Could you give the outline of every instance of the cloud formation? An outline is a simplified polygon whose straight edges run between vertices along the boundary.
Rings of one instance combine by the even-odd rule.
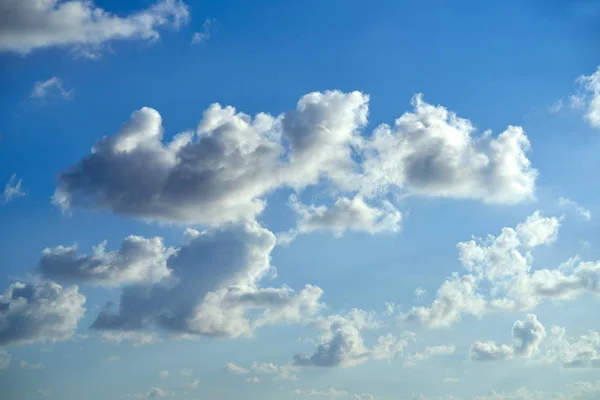
[[[157,282],[171,274],[166,262],[171,252],[164,245],[161,238],[157,237],[148,239],[131,235],[124,239],[119,249],[115,251],[106,251],[106,241],[94,247],[91,255],[77,255],[77,245],[67,246],[61,246],[44,249],[39,264],[39,270],[44,277],[55,281],[76,282],[89,282],[104,285],[114,285],[129,283]]]
[[[17,283],[11,284],[0,298],[0,346],[5,346],[32,343],[40,341],[59,341],[71,338],[77,326],[85,311],[84,305],[86,297],[79,293],[77,285],[64,288],[54,282],[41,282],[31,284]]]
[[[260,113],[253,117],[236,111],[233,107],[213,104],[205,111],[196,131],[179,133],[169,142],[164,143],[162,119],[158,111],[145,107],[135,112],[116,134],[104,137],[95,144],[89,155],[63,172],[52,201],[63,208],[96,208],[149,220],[216,225],[254,219],[266,207],[266,196],[276,189],[288,187],[299,193],[308,186],[325,183],[337,200],[330,206],[304,206],[292,197],[292,204],[300,219],[296,232],[331,229],[338,234],[350,229],[371,232],[393,232],[399,229],[401,214],[386,197],[392,191],[456,198],[472,198],[494,203],[513,203],[533,198],[537,173],[525,155],[530,143],[520,127],[510,127],[495,139],[489,133],[473,138],[474,128],[470,121],[459,118],[443,107],[428,105],[418,95],[413,102],[414,111],[406,113],[396,121],[395,129],[382,125],[369,137],[361,133],[368,122],[368,95],[358,92],[327,91],[310,93],[300,98],[295,109],[278,116]]]
[[[60,97],[64,99],[72,99],[74,93],[73,89],[69,90],[65,90],[62,80],[58,77],[54,76],[45,81],[36,81],[30,95],[31,98],[44,99],[49,96],[53,96]]]
[[[286,286],[278,287],[260,287],[259,282],[273,270],[270,261],[270,253],[275,244],[275,235],[253,222],[220,228],[213,228],[191,235],[188,231],[188,242],[173,250],[167,261],[171,274],[155,283],[136,283],[124,287],[116,311],[108,304],[93,323],[92,328],[106,332],[139,332],[159,329],[178,335],[234,337],[251,334],[255,328],[278,322],[299,322],[315,314],[320,308],[321,288],[309,285],[297,292]]]
[[[64,47],[75,51],[80,55],[92,58],[99,58],[102,45],[111,41],[131,39],[156,40],[160,37],[158,29],[169,26],[177,28],[189,19],[189,8],[180,0],[161,0],[148,8],[122,17],[113,14],[95,5],[93,1],[71,0],[66,1],[50,0],[7,0],[0,2],[0,52],[13,52],[25,54],[38,49],[53,47]]]
[[[0,199],[2,203],[8,203],[19,197],[26,196],[22,189],[22,179],[17,180],[16,174],[13,174],[9,180],[6,184],[4,190]]]

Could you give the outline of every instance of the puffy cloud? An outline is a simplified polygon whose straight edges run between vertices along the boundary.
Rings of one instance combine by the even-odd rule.
[[[408,332],[399,339],[390,333],[384,336],[379,336],[376,343],[370,348],[365,345],[362,333],[363,329],[378,328],[378,324],[372,324],[364,311],[360,310],[355,310],[347,315],[333,315],[317,319],[315,324],[321,331],[317,347],[311,356],[302,353],[294,355],[294,361],[297,366],[336,367],[348,367],[357,365],[371,359],[389,359],[402,352],[413,338]]]
[[[453,354],[457,348],[453,345],[440,345],[438,346],[428,346],[421,352],[414,353],[410,355],[405,359],[408,364],[413,364],[419,362],[427,360],[433,357]]]
[[[473,139],[471,123],[455,116],[442,107],[432,107],[416,97],[414,113],[406,113],[397,121],[395,131],[381,126],[370,138],[360,135],[367,122],[369,95],[358,92],[327,91],[310,93],[300,98],[295,109],[277,116],[260,113],[254,117],[238,112],[232,107],[213,104],[205,111],[196,131],[180,133],[167,143],[163,141],[162,118],[156,110],[145,107],[135,112],[116,134],[104,137],[96,143],[89,155],[63,172],[52,201],[64,209],[81,207],[103,209],[144,219],[214,225],[253,219],[266,208],[266,195],[279,188],[290,187],[300,193],[306,186],[327,183],[337,199],[332,206],[302,205],[292,199],[292,204],[299,215],[298,232],[330,229],[339,234],[347,230],[361,230],[373,233],[398,231],[402,214],[385,198],[390,190],[400,190],[431,196],[479,199],[490,202],[513,203],[533,197],[536,174],[525,155],[529,142],[520,128],[512,127],[495,139],[488,135]]]
[[[170,272],[167,266],[167,259],[171,253],[165,247],[161,238],[157,237],[148,239],[131,235],[122,242],[120,249],[113,251],[106,251],[106,241],[94,247],[91,255],[77,255],[77,245],[69,246],[62,246],[44,249],[39,264],[39,269],[44,276],[52,280],[72,282],[77,281],[87,281],[104,285],[116,285],[124,283],[130,283],[157,282],[169,276]]]
[[[37,49],[60,46],[72,49],[81,55],[94,58],[100,55],[99,51],[104,43],[117,40],[132,39],[155,40],[159,38],[158,28],[169,26],[178,26],[189,18],[189,10],[181,0],[161,0],[149,8],[121,17],[110,13],[95,5],[92,1],[72,0],[63,1],[55,0],[8,0],[0,2],[0,51],[21,53],[25,54]]]
[[[341,159],[351,163],[349,143],[354,136],[353,132],[364,119],[366,100],[361,93],[326,92],[306,95],[299,102],[296,110],[278,118],[262,113],[253,118],[228,107],[214,104],[206,110],[195,134],[182,133],[166,144],[162,143],[163,131],[161,117],[157,111],[146,107],[132,114],[131,119],[113,136],[106,137],[97,142],[90,155],[62,174],[59,186],[53,198],[55,203],[65,208],[80,206],[109,209],[115,212],[149,219],[216,224],[253,218],[265,208],[264,196],[277,187],[291,185],[300,188],[316,182],[323,174],[337,181],[347,168],[340,165]],[[287,151],[281,142],[282,122],[286,129],[283,134],[292,143]]]
[[[276,364],[270,363],[262,363],[254,362],[251,367],[252,371],[258,374],[275,374],[278,372],[279,368]]]
[[[425,102],[420,94],[413,98],[414,111],[405,113],[396,120],[393,128],[387,125],[378,127],[369,142],[364,165],[366,172],[366,185],[371,191],[394,185],[422,195],[478,199],[491,203],[515,203],[533,198],[537,173],[531,166],[526,154],[530,147],[528,139],[521,127],[510,126],[496,138],[492,138],[491,132],[487,131],[482,135],[474,136],[475,128],[471,121],[459,117],[442,106],[434,106]]]
[[[512,335],[516,343],[513,345],[502,345],[498,346],[495,342],[490,341],[486,342],[478,341],[472,344],[470,348],[470,358],[474,361],[490,361],[511,359],[515,356],[523,356],[529,358],[539,353],[539,346],[546,336],[546,332],[545,328],[538,320],[536,315],[532,314],[527,314],[524,320],[518,320],[513,324]]]
[[[236,337],[251,334],[254,328],[282,321],[299,322],[320,310],[321,288],[308,285],[297,293],[287,286],[277,287],[259,287],[260,280],[272,272],[270,253],[276,243],[274,235],[254,222],[209,229],[199,234],[187,243],[172,251],[167,261],[168,266],[172,273],[155,284],[140,283],[124,286],[117,310],[113,311],[109,304],[98,316],[91,327],[104,331],[143,331],[158,328],[179,335]]]
[[[575,201],[568,198],[560,197],[558,201],[559,205],[563,207],[567,207],[575,209],[578,214],[583,218],[586,220],[590,220],[591,218],[591,211],[580,205],[576,202]]]
[[[85,311],[84,305],[86,297],[79,293],[77,285],[65,288],[53,282],[41,282],[30,284],[16,283],[9,286],[7,290],[0,297],[0,346],[14,345],[44,341],[57,341],[71,338],[77,326]]]
[[[36,81],[32,90],[30,97],[39,99],[43,99],[49,96],[55,95],[64,99],[71,99],[73,96],[74,90],[65,90],[62,80],[58,77],[54,76],[45,81]]]
[[[237,375],[243,375],[248,374],[248,370],[235,364],[231,362],[230,362],[225,365],[224,369],[230,373]]]
[[[290,205],[299,218],[296,228],[279,238],[278,242],[287,243],[297,235],[317,231],[332,231],[336,237],[342,236],[347,230],[360,231],[372,234],[383,232],[399,232],[402,215],[389,201],[384,201],[379,208],[367,204],[363,198],[357,196],[352,199],[345,197],[338,198],[330,208],[324,205],[318,206],[313,205],[307,206],[300,203],[295,195],[290,197]]]
[[[164,398],[168,396],[169,394],[170,393],[166,390],[161,388],[156,387],[152,387],[149,391],[147,395],[147,398],[153,399],[154,398]]]
[[[571,340],[567,337],[565,328],[556,326],[551,329],[550,345],[546,355],[546,361],[551,362],[557,362],[561,364],[566,368],[600,368],[600,334],[594,330],[590,330],[587,334],[582,335],[574,340]]]
[[[579,108],[584,108],[585,112],[584,116],[587,122],[594,128],[600,128],[600,66],[595,72],[588,76],[583,75],[578,78],[577,81],[580,85],[581,91],[576,95],[572,97],[572,103]]]
[[[407,313],[398,318],[403,321],[416,322],[422,325],[435,328],[447,327],[460,320],[463,313],[480,316],[485,312],[486,306],[486,302],[482,295],[477,292],[477,280],[471,275],[460,276],[455,273],[450,280],[445,281],[437,291],[437,296],[430,307],[414,307]]]
[[[495,342],[491,341],[481,342],[483,341],[475,341],[470,347],[470,359],[474,361],[487,361],[504,360],[513,358],[514,354],[514,350],[512,346],[506,345],[502,345],[498,346]]]
[[[16,174],[13,174],[9,180],[6,184],[3,192],[1,196],[0,195],[0,200],[2,203],[6,203],[10,202],[19,197],[26,196],[22,189],[22,179],[16,180]]]
[[[245,381],[249,383],[260,383],[260,378],[256,376],[252,376],[254,377],[247,377]]]
[[[530,357],[539,352],[539,346],[546,336],[546,332],[545,328],[538,320],[536,314],[527,314],[523,321],[517,320],[514,325],[512,331],[512,336],[520,343],[515,346],[515,353],[523,356]]]
[[[0,370],[8,368],[11,362],[12,356],[13,355],[9,354],[6,350],[0,348]]]

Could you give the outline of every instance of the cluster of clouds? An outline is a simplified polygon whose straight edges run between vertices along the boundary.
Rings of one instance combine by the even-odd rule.
[[[260,381],[261,377],[270,376],[276,381],[294,381],[298,379],[297,376],[298,368],[294,365],[290,363],[282,365],[278,365],[273,363],[255,362],[248,368],[242,367],[230,362],[224,366],[224,370],[233,375],[246,376],[246,381],[250,383],[256,383]]]
[[[188,6],[182,0],[160,0],[146,9],[137,11],[124,16],[115,15],[95,5],[93,1],[75,0],[62,1],[56,0],[9,0],[0,2],[0,52],[11,52],[25,54],[38,49],[60,47],[69,49],[79,56],[90,58],[100,58],[103,47],[111,41],[136,39],[154,41],[160,38],[159,29],[171,27],[176,29],[187,22],[190,14]]]
[[[534,260],[532,252],[537,247],[551,244],[556,240],[563,217],[547,217],[536,211],[514,228],[504,227],[498,236],[489,235],[482,239],[473,239],[467,242],[460,242],[457,247],[461,264],[465,270],[464,274],[455,273],[439,287],[435,300],[428,306],[415,307],[398,317],[402,322],[415,322],[426,327],[435,328],[447,327],[459,321],[465,314],[481,318],[485,313],[497,312],[514,312],[531,310],[545,300],[565,301],[575,299],[586,293],[600,293],[600,262],[583,261],[576,257],[570,259],[555,269],[534,269],[532,265]]]

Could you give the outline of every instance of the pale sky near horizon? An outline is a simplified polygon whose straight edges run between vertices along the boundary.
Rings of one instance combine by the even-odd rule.
[[[99,400],[115,399],[381,400],[591,400],[600,398],[600,253],[598,240],[600,121],[600,3],[591,0],[321,1],[71,0],[0,0],[0,400]]]

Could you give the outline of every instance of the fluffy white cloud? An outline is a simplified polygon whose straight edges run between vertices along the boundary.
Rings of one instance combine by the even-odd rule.
[[[458,118],[442,107],[432,107],[416,96],[414,113],[408,112],[398,119],[394,131],[382,126],[370,137],[363,137],[360,132],[367,124],[369,96],[359,92],[326,91],[310,93],[300,98],[295,109],[277,116],[260,113],[253,118],[230,107],[213,104],[204,112],[197,131],[177,134],[170,142],[163,142],[162,116],[155,110],[145,107],[133,113],[129,121],[114,135],[104,137],[95,144],[90,154],[62,174],[52,201],[64,209],[76,207],[104,209],[149,220],[219,225],[223,223],[254,219],[266,207],[266,195],[279,188],[290,187],[299,192],[308,186],[326,182],[337,200],[329,207],[292,203],[299,215],[298,232],[330,229],[339,234],[349,229],[373,233],[398,231],[402,214],[385,198],[391,189],[431,196],[480,199],[488,202],[513,203],[533,197],[536,175],[525,155],[529,142],[520,128],[512,127],[495,139],[486,134],[478,138],[470,137],[474,129],[469,121]]]
[[[321,289],[310,285],[297,292],[286,286],[278,287],[259,287],[259,281],[272,272],[270,253],[276,243],[274,235],[253,221],[233,226],[209,229],[189,239],[187,243],[172,251],[167,261],[171,274],[154,284],[138,283],[124,287],[117,311],[112,311],[110,304],[103,310],[92,325],[94,329],[117,332],[128,331],[140,332],[158,328],[179,335],[223,336],[234,337],[251,334],[255,328],[282,321],[297,322],[315,314],[320,308]]]
[[[11,362],[12,356],[13,355],[9,354],[6,350],[0,348],[0,370],[8,368]]]
[[[460,276],[456,273],[452,278],[444,282],[438,290],[436,299],[433,302],[430,307],[421,306],[412,308],[409,312],[399,317],[400,321],[408,321],[415,322],[433,328],[447,327],[460,320],[463,313],[474,315],[479,317],[485,312],[486,306],[486,302],[482,295],[477,292],[477,280],[471,275]]]
[[[527,314],[524,320],[518,320],[513,324],[512,334],[515,344],[511,345],[498,345],[494,342],[490,341],[486,342],[478,341],[472,344],[470,348],[470,358],[474,361],[489,361],[510,359],[516,356],[522,356],[530,358],[540,352],[540,345],[546,336],[546,332],[545,328],[538,320],[536,315],[532,314]]]
[[[537,173],[531,166],[526,154],[531,145],[521,127],[510,126],[496,138],[492,138],[491,132],[487,131],[482,135],[474,136],[475,128],[469,120],[461,118],[441,106],[434,106],[425,102],[420,94],[413,97],[414,112],[407,112],[397,119],[393,128],[387,125],[378,127],[369,142],[364,165],[366,172],[366,184],[370,191],[379,190],[383,187],[393,185],[427,196],[480,199],[492,203],[514,203],[533,198]]]
[[[237,375],[243,375],[248,374],[248,370],[235,364],[231,362],[230,362],[225,365],[224,369],[230,373]]]
[[[77,255],[77,245],[69,246],[62,246],[44,249],[39,264],[40,272],[46,277],[53,280],[70,282],[77,281],[86,281],[106,285],[116,285],[124,283],[130,283],[157,282],[171,274],[167,266],[167,260],[171,253],[164,245],[161,238],[157,237],[148,239],[131,235],[124,240],[117,251],[106,251],[106,241],[94,247],[91,255]]]
[[[421,352],[414,353],[410,355],[406,358],[406,363],[411,364],[427,360],[433,357],[448,355],[453,354],[457,348],[453,345],[440,345],[438,346],[428,346]]]
[[[122,17],[110,13],[95,5],[93,1],[73,0],[62,1],[56,0],[5,0],[0,3],[0,51],[16,52],[25,54],[37,49],[60,46],[72,49],[84,56],[98,57],[101,47],[104,43],[116,40],[132,39],[155,40],[159,38],[158,28],[169,26],[177,27],[189,18],[189,10],[181,0],[162,0],[148,8]]]
[[[26,196],[22,189],[22,178],[17,181],[16,176],[14,173],[6,184],[4,190],[0,199],[2,203],[6,203],[10,202],[18,197]]]
[[[595,128],[600,128],[600,66],[594,73],[588,76],[580,76],[577,80],[581,87],[581,92],[572,97],[572,103],[584,109],[585,115],[584,113],[585,118],[590,125]]]
[[[390,202],[385,201],[378,207],[367,204],[363,198],[357,196],[352,199],[345,197],[338,198],[330,208],[324,205],[318,206],[313,205],[307,206],[300,203],[296,196],[291,196],[290,205],[298,217],[297,227],[284,235],[278,238],[278,242],[287,243],[297,235],[318,231],[332,231],[336,237],[340,237],[348,230],[366,232],[372,234],[383,232],[399,232],[402,215]]]
[[[390,333],[384,336],[379,336],[376,343],[370,348],[365,345],[362,333],[363,329],[375,329],[379,326],[373,323],[369,314],[361,310],[354,310],[346,315],[334,315],[318,318],[315,322],[315,326],[321,330],[318,343],[313,354],[309,356],[302,353],[294,356],[294,361],[297,366],[336,367],[348,367],[357,365],[371,359],[390,359],[398,353],[403,352],[406,347],[414,338],[413,334],[407,332],[399,339]]]
[[[14,345],[44,341],[57,341],[71,338],[77,326],[85,311],[84,305],[86,297],[79,293],[77,285],[65,288],[53,282],[42,282],[31,284],[17,283],[10,285],[0,298],[0,346]]]
[[[596,331],[592,330],[587,333],[571,341],[567,336],[565,328],[556,326],[551,329],[550,345],[546,355],[546,361],[551,362],[558,362],[566,368],[600,368],[600,334]]]
[[[514,355],[514,350],[512,346],[506,345],[502,345],[498,346],[495,342],[491,341],[481,342],[483,341],[475,341],[470,347],[469,355],[471,360],[476,361],[490,361],[511,359]]]
[[[39,99],[43,99],[49,96],[56,96],[60,97],[64,99],[71,99],[73,96],[74,90],[65,90],[62,80],[58,77],[54,76],[45,81],[36,81],[32,90],[30,97]]]

